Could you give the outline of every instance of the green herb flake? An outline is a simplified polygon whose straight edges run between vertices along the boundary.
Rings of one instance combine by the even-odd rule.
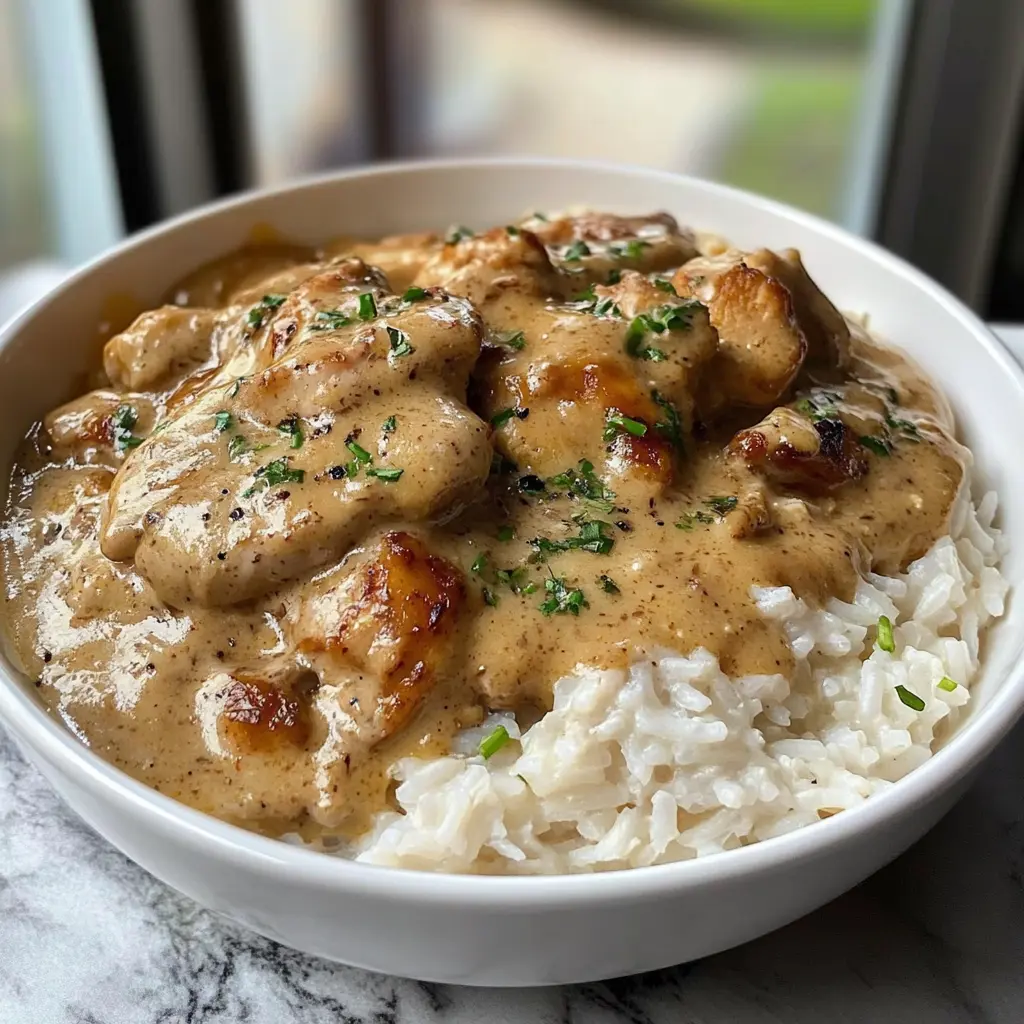
[[[567,491],[572,496],[586,500],[592,507],[604,512],[610,512],[614,506],[615,493],[606,487],[596,474],[592,463],[585,459],[579,461],[577,469],[569,469],[549,479],[548,483],[554,488]]]
[[[407,356],[412,354],[415,350],[411,344],[407,333],[399,329],[389,325],[386,329],[390,345],[389,359]]]
[[[498,603],[498,598],[489,587],[484,587],[481,592],[485,604],[491,607],[496,607]]]
[[[577,240],[565,249],[563,256],[564,262],[579,262],[583,257],[591,256],[591,250],[585,241],[581,240]]]
[[[895,688],[897,694],[902,703],[916,712],[922,712],[925,708],[925,701],[901,684],[897,684]]]
[[[458,225],[453,225],[446,234],[444,241],[448,244],[455,244],[465,239],[474,237],[474,232],[470,229],[464,226]]]
[[[508,542],[514,539],[515,535],[514,527],[508,525],[500,527],[497,534],[497,539],[501,542]]]
[[[939,689],[948,692],[952,692],[956,690],[958,685],[955,681],[945,675],[937,685]]]
[[[655,277],[652,279],[654,285],[660,290],[668,294],[678,297],[678,294],[672,282],[667,279],[659,277]]]
[[[233,423],[233,418],[231,413],[227,411],[218,411],[214,417],[216,432],[223,433],[230,429]]]
[[[367,321],[373,320],[378,314],[377,305],[373,294],[369,292],[358,295],[358,315],[360,320]]]
[[[889,442],[884,439],[868,435],[859,437],[859,441],[861,445],[867,448],[875,454],[882,457],[888,457],[891,453],[891,446]]]
[[[738,503],[738,499],[734,496],[713,496],[703,503],[718,515],[724,517],[735,509]]]
[[[300,469],[293,469],[288,466],[288,457],[282,457],[271,462],[260,468],[255,472],[253,485],[243,492],[243,497],[249,497],[260,490],[286,483],[302,483],[304,479],[304,471]]]
[[[879,617],[877,625],[877,644],[880,649],[888,653],[893,653],[895,650],[895,645],[893,633],[893,626],[891,621],[887,616],[883,615]]]
[[[474,560],[471,566],[471,572],[478,575],[482,573],[486,568],[489,560],[487,554],[480,552]]]
[[[345,443],[346,447],[355,458],[358,463],[363,464],[368,464],[372,462],[372,456],[367,450],[363,448],[353,439],[348,439]]]
[[[267,315],[281,306],[286,299],[286,295],[276,294],[265,294],[260,302],[249,311],[247,318],[248,325],[257,329],[262,326]]]
[[[609,253],[616,259],[623,259],[636,260],[640,259],[645,249],[650,247],[650,243],[640,239],[633,239],[623,243],[612,243],[608,248]]]
[[[496,580],[517,595],[527,595],[536,592],[536,584],[528,579],[528,569],[525,565],[510,569],[495,569]]]
[[[499,429],[512,419],[516,414],[515,410],[510,407],[502,410],[491,417],[490,422],[494,429]]]
[[[133,406],[126,404],[120,404],[110,418],[112,440],[116,451],[121,452],[138,447],[144,439],[132,433],[138,418],[138,412]]]
[[[366,470],[366,475],[388,483],[395,482],[400,479],[405,469],[389,467],[371,467]]]
[[[578,588],[569,588],[564,577],[556,577],[552,575],[544,581],[545,592],[548,596],[539,606],[542,613],[546,616],[553,614],[571,614],[578,617],[581,608],[589,607],[582,590]]]
[[[386,435],[395,432],[397,425],[397,419],[395,415],[391,415],[383,423],[381,429],[382,433]]]
[[[411,304],[425,299],[429,297],[427,291],[421,287],[416,286],[412,286],[405,291],[402,297],[402,302]]]
[[[656,423],[653,428],[667,438],[677,451],[682,452],[684,448],[684,438],[681,418],[674,404],[667,400],[656,389],[651,392],[652,399],[665,413],[665,419]]]
[[[304,441],[304,435],[298,417],[294,415],[283,420],[277,424],[277,429],[290,438],[290,447],[296,449],[301,448]]]
[[[520,236],[521,232],[519,228],[513,225],[507,225],[506,228],[507,235],[512,238],[516,238]]]
[[[620,594],[621,592],[620,588],[610,576],[603,574],[598,577],[598,581],[600,584],[603,591],[610,594]]]
[[[639,420],[628,417],[618,413],[612,413],[606,417],[606,424],[603,434],[603,440],[607,442],[613,440],[619,432],[624,432],[637,437],[644,437],[648,431],[647,425]]]
[[[525,339],[523,330],[516,331],[502,331],[494,332],[493,336],[495,341],[502,347],[508,348],[517,351],[521,351],[525,346]]]
[[[313,331],[336,330],[351,325],[353,321],[351,317],[336,309],[319,310],[314,317],[314,322],[308,328]]]
[[[250,450],[249,444],[245,437],[240,434],[234,434],[228,440],[228,453],[229,457],[232,461],[236,461],[239,457]]]
[[[479,746],[479,754],[486,759],[490,758],[509,742],[510,738],[506,728],[500,724],[486,737],[481,742]]]

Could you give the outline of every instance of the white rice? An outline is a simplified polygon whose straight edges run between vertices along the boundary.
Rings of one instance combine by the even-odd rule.
[[[561,873],[629,868],[703,856],[775,836],[855,805],[892,784],[926,760],[962,714],[979,662],[979,637],[987,622],[1002,614],[1008,585],[997,568],[1002,551],[999,532],[991,526],[997,499],[989,493],[976,509],[964,498],[953,517],[951,532],[899,577],[866,576],[850,604],[835,600],[815,609],[787,588],[751,587],[751,597],[763,615],[782,624],[797,662],[793,680],[779,675],[727,677],[712,654],[700,647],[685,655],[661,648],[637,653],[628,671],[580,669],[555,683],[553,709],[522,735],[512,715],[497,715],[461,736],[454,755],[432,760],[404,759],[395,766],[399,812],[383,812],[352,854],[362,862],[437,871],[500,873]],[[480,741],[502,723],[513,739],[488,761],[476,753]],[[884,613],[894,622],[895,654],[875,646],[877,621]],[[898,684],[925,702],[920,712],[900,700]],[[951,691],[938,686],[945,677],[958,683]]]

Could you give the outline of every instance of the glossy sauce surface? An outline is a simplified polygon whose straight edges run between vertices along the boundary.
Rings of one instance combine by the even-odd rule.
[[[584,213],[444,240],[428,234],[363,243],[341,240],[321,252],[278,244],[242,251],[198,270],[105,347],[105,386],[54,411],[32,429],[14,473],[3,531],[6,642],[51,711],[97,752],[144,782],[201,810],[270,833],[355,834],[387,803],[389,766],[401,755],[443,753],[457,729],[478,723],[487,709],[513,709],[531,719],[550,706],[552,683],[579,664],[620,665],[634,646],[708,647],[731,675],[789,671],[791,655],[781,632],[756,614],[751,585],[787,585],[810,602],[851,596],[859,571],[897,571],[944,533],[964,467],[943,399],[905,358],[846,323],[807,277],[795,253],[738,253],[697,244],[666,215],[630,218]]]

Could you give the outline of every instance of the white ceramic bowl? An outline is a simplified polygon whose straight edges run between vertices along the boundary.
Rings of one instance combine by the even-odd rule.
[[[917,840],[947,810],[1024,707],[1024,602],[1011,600],[1007,616],[986,638],[985,671],[975,687],[971,714],[951,741],[921,768],[863,806],[783,837],[705,859],[616,873],[536,878],[443,876],[358,865],[256,836],[193,811],[137,783],[96,756],[43,711],[20,673],[4,662],[0,684],[0,716],[23,750],[73,809],[118,848],[165,882],[217,912],[294,948],[361,967],[427,980],[484,985],[527,985],[583,981],[654,969],[714,953],[781,926],[850,888]],[[914,354],[943,386],[955,409],[962,435],[977,455],[976,481],[1001,495],[1001,522],[1012,542],[1004,570],[1015,587],[1024,579],[1024,461],[1019,448],[1024,418],[1024,377],[977,318],[934,283],[895,257],[822,221],[765,200],[717,185],[658,172],[547,161],[464,161],[364,169],[232,199],[138,235],[86,267],[0,333],[0,451],[7,465],[28,423],[70,394],[97,356],[96,324],[126,297],[152,305],[170,283],[196,265],[243,243],[256,225],[270,225],[289,238],[316,242],[343,233],[369,236],[465,223],[483,227],[509,220],[525,211],[581,204],[633,213],[667,209],[682,222],[723,234],[742,247],[797,247],[824,291],[844,309],[870,312],[872,327]]]

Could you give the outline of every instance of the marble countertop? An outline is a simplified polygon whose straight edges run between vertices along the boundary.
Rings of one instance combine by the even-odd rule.
[[[598,984],[527,990],[477,990],[404,981],[345,968],[299,954],[226,923],[147,875],[72,815],[0,732],[0,1024],[548,1024],[919,1024],[1021,1024],[1024,1007],[1024,723],[1003,743],[972,790],[924,840],[861,886],[804,919],[746,946],[682,967]]]

